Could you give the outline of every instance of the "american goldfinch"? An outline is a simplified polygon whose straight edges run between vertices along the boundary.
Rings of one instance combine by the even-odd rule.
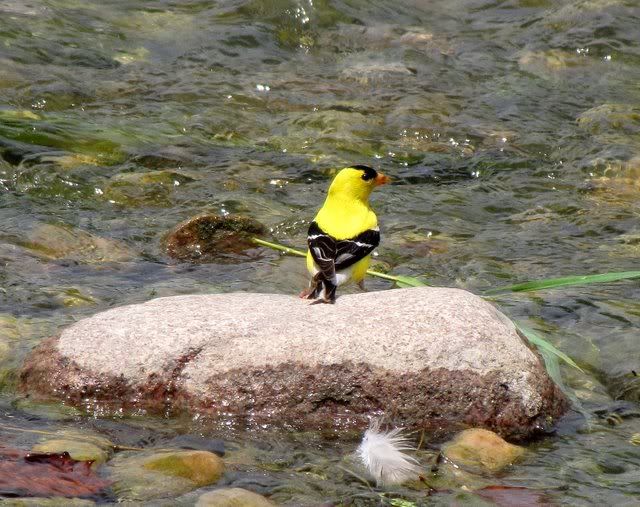
[[[389,178],[370,167],[362,165],[355,165],[341,170],[336,176],[330,186],[326,200],[309,227],[308,238],[307,267],[312,276],[309,288],[300,294],[300,298],[315,299],[322,295],[321,301],[327,303],[335,303],[337,287],[349,281],[355,281],[361,285],[370,263],[370,255],[380,242],[380,235],[376,216],[369,204],[369,196],[375,187],[389,182]]]

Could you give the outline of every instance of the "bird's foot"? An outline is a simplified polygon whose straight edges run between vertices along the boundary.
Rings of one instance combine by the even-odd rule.
[[[357,282],[357,286],[360,287],[358,288],[364,292],[368,292],[368,290],[366,289],[364,280],[359,280],[361,281]]]
[[[319,284],[311,284],[311,286],[305,289],[300,292],[299,297],[302,299],[312,299],[314,300],[319,296],[320,288]]]
[[[312,296],[314,289],[308,288],[309,289],[305,289],[299,293],[299,298],[304,299],[314,299]]]
[[[324,304],[335,304],[335,299],[325,298],[319,298],[321,299],[316,299],[312,301],[309,305]]]

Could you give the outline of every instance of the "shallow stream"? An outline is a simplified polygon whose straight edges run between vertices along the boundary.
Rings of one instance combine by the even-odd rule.
[[[478,505],[480,499],[452,482],[430,497],[416,489],[371,490],[345,470],[356,440],[274,432],[262,435],[216,432],[189,418],[167,420],[75,411],[61,405],[36,405],[16,393],[16,374],[23,357],[34,345],[67,324],[110,307],[167,295],[236,291],[297,293],[307,280],[302,261],[258,248],[218,263],[195,265],[170,263],[159,245],[162,235],[180,221],[201,212],[246,214],[266,224],[276,241],[300,248],[335,167],[356,163],[374,165],[395,180],[373,196],[383,237],[376,261],[380,269],[478,292],[517,282],[556,276],[639,269],[640,239],[640,9],[635,1],[607,0],[544,1],[288,0],[261,1],[157,0],[0,0],[0,441],[28,450],[42,435],[21,430],[55,431],[81,428],[129,446],[165,446],[178,434],[187,433],[225,440],[233,466],[223,481],[270,495],[277,502],[294,505],[399,503],[399,499],[436,505]],[[566,383],[582,404],[584,414],[573,411],[559,424],[556,434],[530,445],[525,460],[495,476],[478,477],[483,484],[519,486],[542,491],[553,505],[638,505],[640,488],[640,429],[640,351],[640,285],[635,281],[496,297],[504,313],[533,327],[579,363],[585,374],[563,368]],[[196,492],[150,505],[192,505]],[[389,282],[368,280],[369,290],[391,289]],[[113,503],[119,496],[112,492],[93,500]]]

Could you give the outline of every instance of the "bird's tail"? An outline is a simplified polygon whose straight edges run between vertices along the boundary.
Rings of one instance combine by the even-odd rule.
[[[357,455],[371,475],[375,478],[378,485],[392,485],[418,479],[421,469],[418,462],[414,457],[408,455],[404,452],[415,450],[410,444],[409,440],[402,432],[402,428],[396,428],[389,431],[380,430],[380,420],[374,420],[364,434],[363,439],[357,450]]]

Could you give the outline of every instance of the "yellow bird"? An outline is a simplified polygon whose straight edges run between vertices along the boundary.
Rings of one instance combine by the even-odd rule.
[[[369,203],[369,197],[374,187],[387,183],[389,178],[370,167],[362,165],[355,165],[341,170],[336,176],[330,186],[326,200],[309,227],[308,238],[307,267],[312,276],[309,287],[300,294],[300,298],[315,299],[322,295],[321,301],[327,303],[335,303],[337,287],[349,281],[353,281],[361,285],[369,265],[372,251],[379,245],[380,235],[376,216]]]

